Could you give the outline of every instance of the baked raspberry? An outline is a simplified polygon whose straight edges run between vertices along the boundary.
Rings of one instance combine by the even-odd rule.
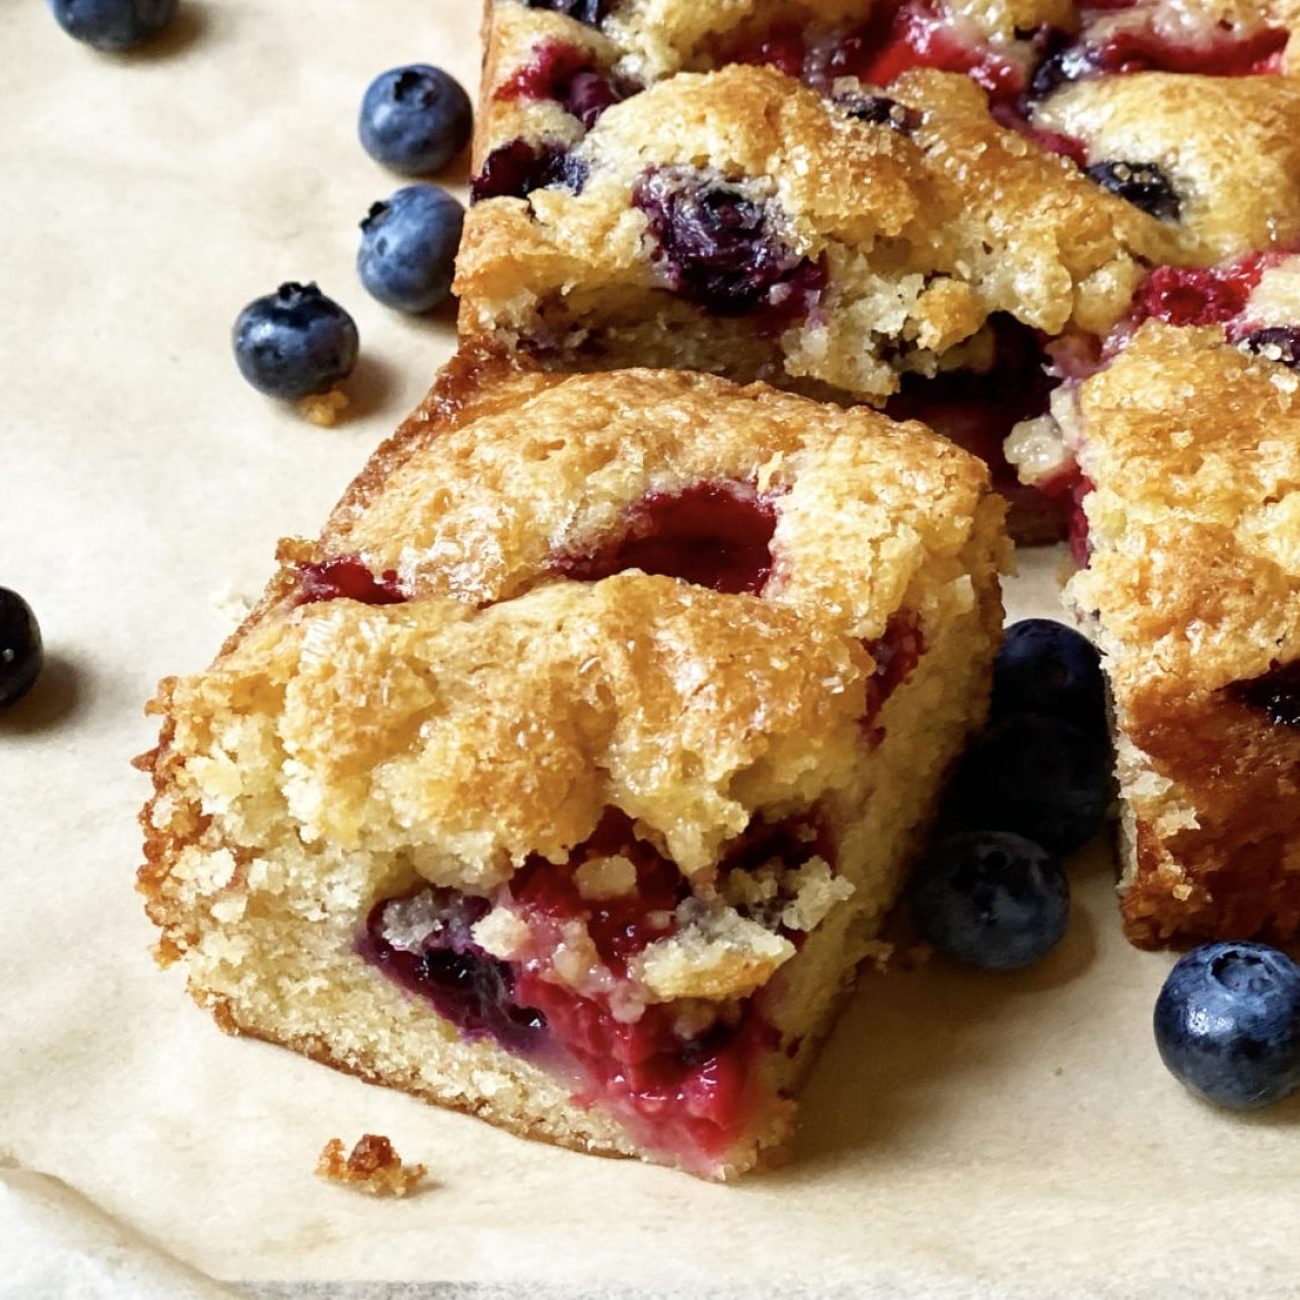
[[[1153,272],[1141,285],[1136,296],[1132,318],[1135,325],[1149,318],[1180,326],[1197,326],[1224,323],[1243,312],[1251,293],[1258,284],[1264,267],[1263,255],[1251,254],[1235,262],[1216,268],[1190,268],[1162,267]]]
[[[776,524],[775,506],[744,484],[700,483],[677,493],[657,493],[638,503],[628,514],[626,534],[590,553],[555,557],[550,564],[554,572],[581,581],[594,581],[631,569],[673,577],[721,592],[760,593],[772,570],[771,544]]]
[[[297,603],[308,604],[343,599],[376,606],[401,603],[407,600],[398,583],[396,571],[388,570],[377,578],[357,556],[342,556],[316,563],[303,564],[299,570],[301,587]]]

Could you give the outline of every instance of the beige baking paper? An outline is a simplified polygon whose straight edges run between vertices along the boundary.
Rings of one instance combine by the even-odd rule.
[[[184,996],[178,974],[155,971],[133,878],[145,781],[127,762],[152,742],[141,708],[160,675],[201,668],[267,574],[278,536],[312,531],[373,446],[420,396],[451,343],[449,323],[405,320],[369,301],[353,274],[357,220],[400,182],[367,159],[355,141],[355,110],[369,77],[392,64],[427,59],[475,81],[478,0],[181,0],[187,19],[157,50],[137,57],[101,57],[62,36],[38,0],[0,2],[0,581],[30,598],[44,626],[51,662],[37,694],[0,720],[0,1150],[73,1191],[7,1171],[0,1269],[13,1287],[20,1252],[103,1254],[140,1237],[216,1279],[518,1281],[521,1294],[538,1284],[688,1289],[891,1295],[1235,1296],[1297,1294],[1299,1105],[1245,1120],[1198,1106],[1165,1075],[1151,1043],[1150,1007],[1171,959],[1132,951],[1120,940],[1104,853],[1076,865],[1077,914],[1064,948],[1031,974],[992,977],[944,967],[864,981],[810,1086],[796,1164],[732,1188],[538,1146],[353,1080],[271,1047],[223,1036]],[[352,386],[355,417],[334,431],[315,428],[256,396],[236,375],[227,333],[242,303],[288,279],[315,279],[357,316],[366,356]],[[316,1181],[312,1165],[326,1139],[388,1133],[404,1156],[433,1170],[427,1191],[403,1203],[379,1203]],[[1040,556],[1010,591],[1016,609],[1052,610],[1054,556]],[[110,1248],[75,1208],[61,1231],[59,1204],[92,1204],[121,1226]]]

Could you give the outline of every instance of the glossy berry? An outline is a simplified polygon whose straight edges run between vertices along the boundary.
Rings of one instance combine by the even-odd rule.
[[[325,390],[352,373],[360,347],[355,323],[346,311],[322,293],[314,283],[303,285],[291,282],[282,284],[276,292],[254,300],[238,315],[233,331],[233,345],[237,364],[245,379],[262,393],[293,401]]]
[[[113,51],[125,50],[141,44],[155,35],[171,22],[177,9],[177,0],[47,0],[57,23],[71,36],[100,50]]]
[[[991,970],[1006,970],[1030,965],[1045,956],[1060,942],[1068,926],[1070,903],[1068,881],[1059,866],[1040,846],[1020,836],[995,832],[971,832],[949,836],[936,842],[913,876],[909,889],[913,915],[922,933],[938,950],[968,964]]]
[[[1300,369],[1300,328],[1292,326],[1272,326],[1255,330],[1241,339],[1236,345],[1243,350],[1294,369]]]
[[[1204,945],[1183,956],[1171,971],[1159,995],[1154,1012],[1154,1033],[1164,1065],[1190,1090],[1212,1103],[1234,1109],[1250,1109],[1274,1103],[1300,1087],[1300,967],[1278,950],[1257,942],[1221,942]]]
[[[858,121],[886,126],[904,135],[911,135],[922,124],[922,116],[920,112],[885,96],[867,94],[861,91],[853,91],[836,97],[835,104],[851,117]]]
[[[388,70],[372,81],[363,98],[358,125],[359,138],[368,155],[405,175],[429,175],[444,167],[464,149],[471,137],[473,113],[470,99],[461,85],[445,71],[429,65],[418,64]]]
[[[565,15],[585,24],[595,26],[613,9],[614,0],[524,0],[529,8],[550,10]]]
[[[1024,619],[1008,628],[994,665],[992,709],[994,718],[1019,713],[1033,713],[1054,717],[1094,734],[1103,731],[1106,725],[1105,692],[1099,654],[1092,644],[1077,631],[1051,619]]]
[[[658,242],[660,259],[675,291],[719,315],[744,315],[769,299],[772,289],[784,280],[801,262],[775,232],[776,216],[771,205],[749,195],[744,187],[711,173],[684,165],[651,169],[637,182],[632,203],[647,215],[649,230]]]
[[[361,224],[362,238],[357,257],[357,270],[364,286],[376,299],[388,306],[410,313],[426,312],[446,301],[450,294],[456,256],[464,219],[464,209],[454,197],[435,186],[422,184],[405,187],[383,202],[375,203]]]
[[[20,595],[6,588],[0,588],[0,708],[13,704],[31,689],[43,665],[43,646],[39,626],[29,605]]]
[[[587,178],[587,165],[570,154],[564,146],[552,143],[533,145],[521,138],[499,146],[488,154],[479,173],[472,178],[470,184],[471,203],[499,197],[523,198],[535,190],[560,184],[575,194],[581,193]]]
[[[950,793],[948,813],[963,827],[1008,831],[1025,836],[1056,854],[1069,853],[1089,840],[1103,825],[1112,796],[1108,748],[1100,738],[1058,719],[1031,714],[1017,714],[997,720],[966,752]]]
[[[1161,221],[1175,221],[1179,219],[1181,205],[1178,195],[1169,179],[1157,164],[1116,161],[1103,161],[1087,167],[1087,174],[1102,187]]]
[[[1232,683],[1228,688],[1228,694],[1239,702],[1264,713],[1274,726],[1300,727],[1300,659],[1274,667],[1268,672],[1256,678]]]

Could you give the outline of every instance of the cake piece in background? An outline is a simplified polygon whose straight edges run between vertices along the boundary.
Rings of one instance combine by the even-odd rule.
[[[376,453],[315,543],[287,542],[267,596],[206,672],[162,684],[142,886],[165,960],[183,964],[193,996],[228,1030],[270,1039],[362,1076],[569,1147],[645,1158],[718,1179],[778,1158],[791,1138],[795,1095],[931,817],[945,771],[984,714],[1001,619],[1002,506],[978,461],[919,426],[700,375],[646,370],[564,378],[463,356],[398,435]]]
[[[1077,550],[1085,566],[1067,586],[1067,597],[1096,632],[1113,694],[1119,784],[1124,803],[1122,907],[1127,934],[1139,946],[1259,937],[1285,941],[1300,933],[1300,386],[1295,345],[1300,333],[1277,322],[1289,284],[1293,309],[1300,309],[1288,258],[1244,278],[1240,264],[1212,274],[1156,273],[1143,298],[1153,313],[1195,312],[1197,321],[1211,320],[1216,304],[1223,323],[1182,326],[1148,318],[1106,368],[1054,402],[1082,502]]]

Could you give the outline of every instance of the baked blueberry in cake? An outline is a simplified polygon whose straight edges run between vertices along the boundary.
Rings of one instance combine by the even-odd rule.
[[[980,462],[919,426],[703,375],[645,370],[565,377],[462,354],[420,410],[370,461],[315,542],[287,541],[266,597],[206,671],[162,683],[141,885],[165,960],[183,964],[193,994],[226,1029],[279,1042],[340,1068],[565,1146],[662,1162],[721,1179],[778,1157],[790,1137],[795,1093],[930,817],[943,775],[984,713],[1001,618],[997,571],[1004,556],[1003,509]]]
[[[1300,931],[1300,524],[1300,386],[1296,345],[1300,338],[1300,258],[1257,254],[1215,269],[1156,272],[1140,294],[1134,320],[1112,343],[1116,354],[1096,375],[1053,396],[1058,457],[1048,453],[1049,431],[1038,428],[1014,454],[1027,472],[1072,475],[1080,506],[1075,538],[1081,569],[1066,586],[1067,597],[1096,632],[1113,695],[1119,785],[1124,802],[1122,908],[1128,937],[1143,947],[1219,938],[1294,938]]]

